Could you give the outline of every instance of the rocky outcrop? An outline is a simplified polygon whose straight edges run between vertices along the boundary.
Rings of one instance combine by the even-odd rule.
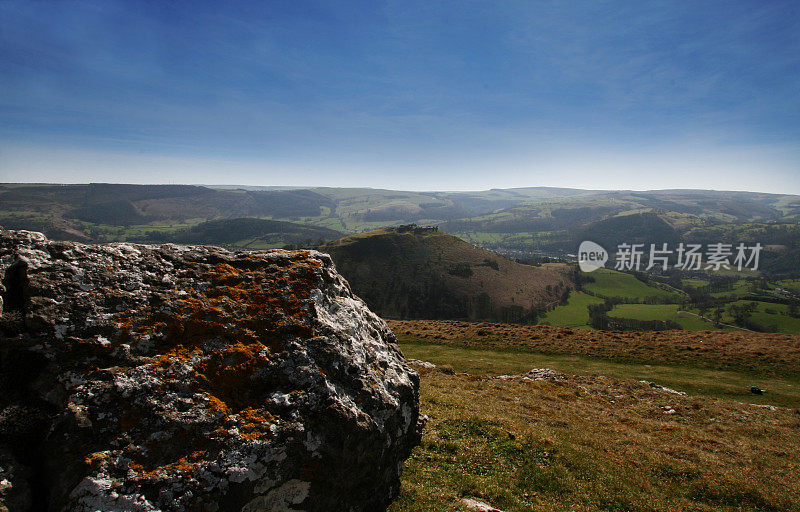
[[[38,233],[0,230],[0,276],[3,281],[0,350],[0,502],[11,511],[176,511],[383,510],[397,494],[402,463],[419,440],[418,375],[406,365],[391,331],[351,291],[326,254],[310,251],[229,252],[215,247],[114,244],[94,246],[48,240]]]

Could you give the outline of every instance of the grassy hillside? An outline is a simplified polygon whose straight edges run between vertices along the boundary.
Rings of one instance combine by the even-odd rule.
[[[343,234],[329,229],[288,222],[251,218],[241,218],[239,219],[222,219],[205,222],[190,227],[172,231],[150,231],[142,234],[143,238],[149,241],[159,241],[188,244],[204,244],[223,245],[251,249],[263,249],[295,244],[304,245],[316,245],[321,241],[339,238]]]
[[[411,343],[433,343],[449,346],[507,351],[514,354],[526,352],[598,358],[626,364],[650,364],[656,361],[664,365],[723,370],[732,370],[766,376],[798,375],[800,364],[800,335],[753,333],[741,331],[707,331],[687,332],[678,330],[645,332],[593,331],[561,327],[516,325],[499,323],[419,320],[389,320],[389,325],[403,341]]]
[[[619,215],[595,222],[579,228],[574,228],[575,234],[572,238],[576,241],[591,240],[611,250],[615,250],[618,245],[623,243],[634,244],[667,243],[672,247],[680,240],[679,232],[674,228],[658,214],[653,212],[644,212]]]
[[[388,228],[346,237],[319,248],[331,254],[339,270],[348,280],[357,294],[363,298],[372,309],[385,316],[400,318],[454,318],[491,319],[516,322],[534,321],[537,311],[557,303],[572,285],[567,266],[534,267],[517,263],[496,254],[473,246],[457,238],[432,228],[406,227]]]
[[[507,512],[541,512],[604,511],[653,512],[657,511],[790,512],[800,509],[800,480],[797,473],[800,418],[791,408],[769,410],[731,399],[721,398],[702,392],[685,397],[661,391],[635,379],[608,377],[607,373],[568,375],[554,381],[496,380],[479,372],[454,374],[422,368],[420,410],[431,418],[424,432],[422,442],[405,464],[401,493],[389,512],[464,511],[463,498],[477,499]],[[458,373],[466,370],[474,354],[457,354],[447,351],[433,362],[452,365]],[[497,370],[506,373],[522,373],[533,367],[534,361],[523,361],[529,364],[498,364]],[[426,353],[406,344],[402,347],[408,356],[421,356]],[[737,375],[739,387],[753,381]],[[494,361],[495,351],[482,356]]]
[[[507,512],[540,511],[605,511],[650,512],[661,511],[788,512],[800,509],[800,481],[796,470],[800,457],[795,447],[800,440],[800,337],[742,333],[654,333],[643,336],[552,328],[461,322],[389,321],[406,356],[435,363],[435,369],[418,366],[421,376],[421,411],[430,417],[422,442],[405,465],[400,497],[389,512],[464,511],[463,498],[477,499]],[[539,380],[521,378],[532,368],[549,368],[556,371]],[[750,392],[753,385],[765,391],[761,396]],[[636,354],[635,358],[619,356],[625,352]]]

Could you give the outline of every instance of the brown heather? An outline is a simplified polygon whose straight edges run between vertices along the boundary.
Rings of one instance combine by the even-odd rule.
[[[456,346],[599,357],[622,362],[659,363],[709,368],[757,372],[772,375],[797,375],[800,370],[800,336],[795,335],[706,331],[666,331],[632,332],[600,331],[544,326],[532,326],[496,323],[451,321],[387,320],[401,341],[419,341]]]

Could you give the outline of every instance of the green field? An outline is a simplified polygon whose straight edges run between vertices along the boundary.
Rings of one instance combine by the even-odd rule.
[[[654,305],[646,304],[618,304],[607,314],[612,317],[629,318],[639,320],[671,320],[676,322],[685,330],[710,330],[715,329],[714,325],[698,317],[685,312],[679,312],[680,306],[675,304]],[[789,306],[785,305],[756,301],[757,307],[751,314],[750,319],[768,332],[779,332],[793,334],[800,334],[800,319],[788,315]],[[727,324],[734,324],[734,319],[729,310],[730,305],[740,306],[748,304],[753,301],[738,300],[725,305],[720,321]],[[713,318],[713,311],[705,311],[704,317]],[[691,313],[700,313],[695,309],[691,309]]]
[[[712,323],[706,321],[696,316],[683,312],[679,312],[680,306],[676,304],[618,304],[607,314],[612,317],[625,318],[648,321],[655,320],[671,320],[677,323],[685,330],[710,330],[715,329]]]
[[[710,285],[710,281],[704,279],[692,278],[681,279],[681,285],[685,287],[687,286],[695,288],[699,288]]]
[[[580,292],[572,292],[566,305],[561,305],[550,311],[546,315],[540,319],[539,323],[545,325],[576,327],[589,328],[590,319],[587,307],[592,304],[599,304],[604,303],[602,299]]]
[[[559,240],[559,237],[550,231],[528,232],[501,232],[472,231],[468,232],[453,232],[454,235],[470,243],[489,248],[492,246],[502,247],[506,246],[523,247],[534,249],[539,249]]]
[[[790,308],[786,305],[755,301],[757,306],[752,313],[750,318],[755,322],[771,331],[773,326],[777,332],[795,334],[800,334],[800,318],[791,317],[787,313]],[[727,307],[726,307],[722,317],[722,321],[728,323],[732,323],[733,319]],[[739,306],[748,304],[754,301],[742,300],[730,303]]]
[[[589,274],[595,281],[584,285],[584,290],[601,297],[620,297],[633,300],[641,300],[656,297],[675,300],[679,300],[682,296],[678,291],[672,292],[659,288],[645,284],[632,275],[608,269],[599,269]]]

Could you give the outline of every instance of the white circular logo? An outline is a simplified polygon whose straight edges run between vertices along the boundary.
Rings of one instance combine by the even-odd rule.
[[[599,268],[603,268],[608,259],[608,252],[600,245],[591,241],[584,241],[579,245],[578,256],[578,263],[581,271],[587,272],[591,272]]]

